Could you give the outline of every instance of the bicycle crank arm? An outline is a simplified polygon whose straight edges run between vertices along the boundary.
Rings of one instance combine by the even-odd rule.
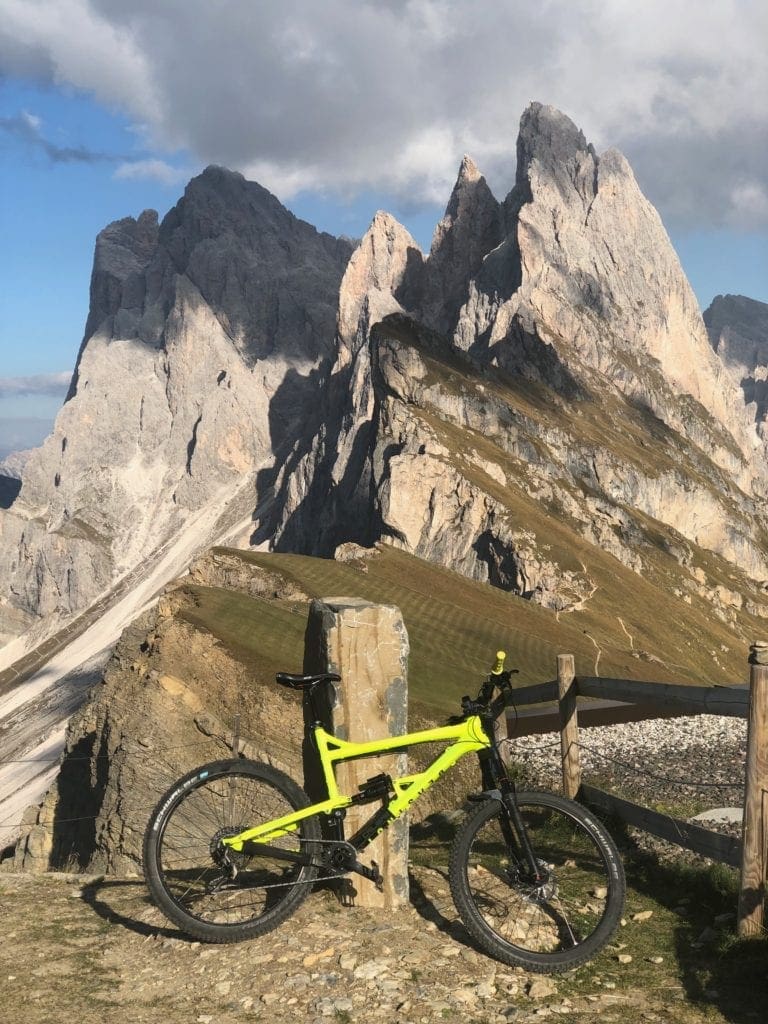
[[[383,891],[383,884],[384,880],[375,861],[372,861],[370,868],[357,861],[350,865],[350,870],[373,882],[379,891]]]

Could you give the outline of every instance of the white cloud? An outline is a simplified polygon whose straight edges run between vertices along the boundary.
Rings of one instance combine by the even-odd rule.
[[[42,119],[38,116],[31,113],[25,110],[21,111],[21,118],[32,132],[39,133],[42,126]]]
[[[46,396],[63,397],[66,393],[72,377],[71,371],[30,376],[16,377],[0,377],[0,398],[35,396],[46,395]]]
[[[132,110],[151,109],[155,100],[152,84],[152,70],[143,51],[141,35],[98,14],[98,4],[86,0],[0,0],[0,60],[7,73],[33,76],[61,85],[71,85],[94,93],[104,102],[121,104]]]
[[[122,162],[115,170],[113,177],[119,180],[153,180],[165,185],[176,185],[187,181],[191,175],[190,170],[176,167],[160,159],[142,159],[144,160],[128,161]]]
[[[535,5],[522,0],[263,0],[131,0],[0,0],[0,62],[8,70],[91,91],[104,103],[117,104],[143,128],[159,152],[186,148],[196,161],[221,163],[253,175],[284,198],[300,189],[387,189],[412,202],[444,200],[464,151],[473,154],[498,195],[513,182],[517,125],[521,112],[532,99],[556,105],[571,116],[598,148],[618,145],[635,166],[641,185],[670,223],[705,225],[743,222],[742,202],[731,195],[743,180],[768,189],[768,159],[766,151],[768,76],[768,7],[763,0],[551,0]],[[768,220],[759,203],[751,204],[760,225]]]
[[[731,191],[731,205],[735,221],[745,227],[749,227],[756,223],[768,223],[768,191],[763,183],[753,180],[738,182]]]

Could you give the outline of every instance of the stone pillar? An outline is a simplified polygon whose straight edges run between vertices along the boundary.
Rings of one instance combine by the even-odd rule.
[[[333,671],[343,678],[324,711],[324,724],[340,738],[356,742],[364,742],[404,734],[407,730],[407,661],[410,645],[399,608],[373,604],[357,598],[338,597],[315,600],[311,603],[305,639],[304,672],[309,673]],[[408,904],[408,832],[406,818],[401,818],[390,825],[360,856],[362,863],[376,862],[384,879],[384,889],[380,893],[372,883],[355,874],[350,876],[356,905],[392,909]],[[384,772],[394,776],[407,773],[407,754],[400,753],[348,762],[337,766],[337,779],[342,792],[353,795],[367,779]],[[312,799],[323,799],[322,780],[313,750],[305,750],[305,786]],[[381,804],[371,803],[348,809],[345,821],[345,835],[350,836]]]

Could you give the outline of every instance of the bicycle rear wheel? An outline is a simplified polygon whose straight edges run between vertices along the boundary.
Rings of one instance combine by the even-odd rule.
[[[497,799],[484,802],[468,816],[457,835],[451,851],[449,876],[452,894],[463,923],[482,948],[497,960],[541,973],[558,973],[589,960],[608,942],[618,924],[624,905],[626,887],[623,869],[615,844],[598,820],[578,804],[550,793],[519,793],[516,799],[537,861],[544,870],[544,882],[532,883],[521,855],[508,844],[504,834],[510,835],[503,806]]]
[[[223,943],[254,937],[275,928],[291,914],[308,894],[318,868],[260,856],[231,853],[238,872],[233,883],[214,859],[217,841],[310,805],[305,793],[290,777],[268,765],[240,759],[207,764],[184,776],[163,796],[149,820],[144,839],[143,858],[145,878],[153,898],[166,915],[186,933],[204,941]],[[302,822],[298,830],[270,844],[294,851],[317,849],[308,845],[321,840],[319,822],[315,816]]]

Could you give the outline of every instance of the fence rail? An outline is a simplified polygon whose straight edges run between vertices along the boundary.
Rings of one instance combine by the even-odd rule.
[[[527,711],[515,717],[516,726],[522,720],[522,728],[516,728],[517,735],[558,727],[560,736],[563,789],[566,796],[579,799],[642,830],[707,857],[741,869],[737,928],[740,936],[761,935],[763,928],[768,858],[768,643],[758,642],[750,647],[750,685],[720,686],[701,686],[577,675],[573,655],[563,654],[557,657],[557,680],[515,690],[516,702],[522,705],[557,704],[557,708],[537,714]],[[581,781],[579,723],[603,725],[643,718],[701,714],[747,718],[748,726],[744,815],[741,839],[730,837],[615,796]]]
[[[580,790],[581,799],[592,807],[673,844],[682,845],[702,856],[736,867],[741,866],[742,854],[742,844],[740,839],[717,833],[696,824],[668,815],[664,815],[589,785],[582,783]]]

